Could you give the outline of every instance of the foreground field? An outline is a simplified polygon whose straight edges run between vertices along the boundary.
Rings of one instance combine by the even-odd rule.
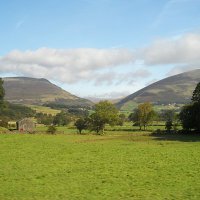
[[[6,200],[11,199],[21,200],[42,199],[52,200],[59,199],[146,199],[200,199],[200,156],[200,136],[151,136],[147,133],[127,132],[110,132],[110,134],[105,136],[64,134],[55,136],[38,134],[34,135],[18,134],[0,134],[0,199]]]

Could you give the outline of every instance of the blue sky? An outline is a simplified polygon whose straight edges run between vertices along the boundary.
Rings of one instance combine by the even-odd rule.
[[[0,47],[0,76],[29,76],[39,78],[43,77],[48,79],[70,92],[82,97],[92,96],[109,97],[117,98],[134,92],[150,83],[170,75],[197,68],[200,66],[200,0],[72,0],[36,0],[32,1],[18,0],[0,0],[0,24],[1,28]]]

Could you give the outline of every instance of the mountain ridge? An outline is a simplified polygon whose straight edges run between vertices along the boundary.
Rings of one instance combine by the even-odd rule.
[[[139,90],[134,93],[129,95],[121,100],[116,105],[121,108],[126,104],[131,104],[131,102],[140,103],[147,102],[151,102],[155,104],[168,104],[173,103],[184,104],[189,102],[191,98],[192,93],[196,86],[196,85],[200,80],[200,69],[195,69],[197,70],[194,70],[175,75],[165,78],[149,85]]]
[[[86,99],[78,97],[68,92],[56,85],[52,83],[48,80],[44,78],[40,78],[20,77],[5,77],[4,79],[3,77],[4,84],[3,86],[5,90],[5,100],[6,100],[12,103],[28,104],[37,105],[42,105],[48,103],[60,103],[68,105],[78,105],[89,106],[93,104],[92,102]]]

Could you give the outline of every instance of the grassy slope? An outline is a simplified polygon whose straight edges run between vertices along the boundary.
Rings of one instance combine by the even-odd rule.
[[[64,90],[52,83],[45,79],[40,79],[24,77],[9,77],[7,78],[3,78],[4,82],[5,95],[5,99],[13,103],[41,105],[45,103],[53,102],[66,104],[67,105],[90,105],[94,104],[90,101],[82,98],[80,98]]]
[[[200,143],[200,137],[184,136],[180,137],[160,138],[153,137],[139,133],[119,133],[105,136],[83,135],[58,135],[54,136],[46,135],[0,135],[0,199],[8,200],[35,199],[39,200],[42,199],[54,200],[59,199],[161,199],[200,199],[200,167],[199,163]]]
[[[36,105],[25,105],[31,108],[37,112],[37,113],[41,113],[55,115],[61,112],[61,110],[53,109],[49,107],[42,106]]]
[[[200,69],[199,69],[187,72],[173,76],[169,77],[154,83],[128,96],[120,101],[116,104],[119,107],[123,110],[128,110],[126,109],[134,108],[135,104],[135,102],[139,103],[146,102],[155,102],[161,104],[176,103],[180,104],[185,103],[190,101],[192,94],[192,93],[200,79]]]
[[[128,116],[130,113],[134,111],[134,109],[136,109],[140,103],[137,103],[133,101],[130,101],[128,102],[121,107],[120,110],[121,112]],[[153,105],[153,109],[157,112],[158,112],[162,110],[180,110],[184,104],[179,104],[173,105],[175,104],[170,104],[168,105]]]

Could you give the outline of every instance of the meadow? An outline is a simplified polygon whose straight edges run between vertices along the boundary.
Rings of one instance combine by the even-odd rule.
[[[0,134],[0,199],[7,200],[30,200],[35,199],[39,200],[74,199],[149,199],[200,199],[200,156],[200,136],[196,135],[152,135],[151,132],[146,131],[139,132],[135,130],[118,131],[111,129],[102,136],[90,134],[84,135],[77,135],[73,129],[69,129],[63,134],[52,135],[42,134]]]
[[[54,116],[62,111],[54,109],[53,109],[49,107],[36,105],[25,105],[36,111],[36,113],[38,113],[49,114]]]

